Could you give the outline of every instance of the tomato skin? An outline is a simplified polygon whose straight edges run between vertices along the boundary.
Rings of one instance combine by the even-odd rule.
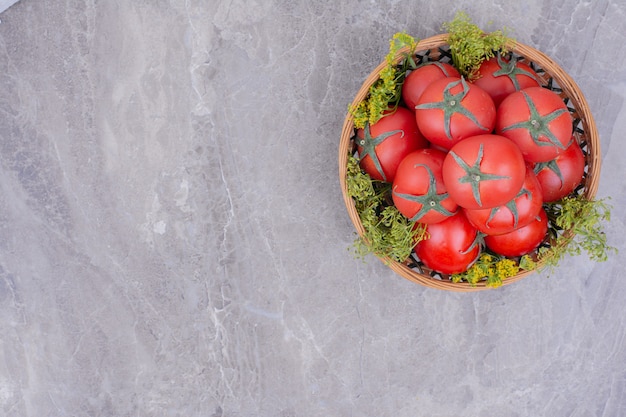
[[[448,196],[441,172],[446,153],[440,150],[428,148],[418,150],[406,156],[399,165],[392,187],[393,191],[392,196],[394,204],[400,213],[414,221],[427,224],[440,222],[456,212],[458,208],[457,204]],[[424,207],[423,203],[408,199],[402,195],[418,196],[423,199],[430,194],[435,192],[436,196],[432,199],[433,207]],[[431,190],[431,179],[435,181],[435,189]],[[419,214],[420,218],[414,218]]]
[[[449,149],[461,140],[474,135],[490,133],[494,130],[496,115],[496,108],[489,94],[476,85],[465,82],[462,78],[454,77],[447,77],[432,82],[424,91],[418,101],[415,112],[416,121],[423,136],[434,145]],[[463,91],[467,92],[463,97]],[[446,111],[450,112],[446,117]],[[474,121],[468,116],[474,117]]]
[[[360,164],[361,168],[374,179],[382,181],[393,182],[397,168],[404,157],[415,150],[427,147],[428,143],[422,135],[417,127],[413,112],[403,107],[398,107],[394,112],[385,116],[373,125],[357,131],[357,148],[361,157]],[[388,137],[375,147],[375,154],[379,161],[384,175],[379,172],[373,159],[369,154],[363,154],[364,149],[362,141],[367,138],[366,128],[373,139],[397,130],[401,131]]]
[[[414,110],[419,98],[426,88],[434,81],[443,78],[452,76],[457,77],[461,77],[458,71],[452,64],[441,62],[427,62],[409,73],[405,79],[402,88],[402,96],[406,105],[409,109]]]
[[[548,89],[541,87],[531,87],[508,95],[499,106],[496,119],[496,133],[510,139],[517,144],[528,162],[545,162],[553,159],[567,148],[573,131],[573,120],[565,104],[559,95]],[[532,105],[536,108],[537,114],[533,114]]]
[[[565,151],[557,156],[554,160],[547,163],[540,163],[535,166],[535,173],[540,184],[545,202],[553,202],[557,201],[573,192],[582,181],[585,165],[585,157],[577,141],[573,138],[572,143]],[[555,166],[558,171],[561,174],[562,180],[554,170]]]
[[[530,66],[518,61],[511,62],[499,57],[493,57],[483,61],[479,68],[478,73],[479,78],[473,81],[474,84],[479,86],[489,94],[497,107],[507,96],[516,91],[531,87],[539,87],[538,76]]]
[[[442,172],[444,181],[451,197],[458,205],[467,209],[485,209],[503,205],[515,197],[521,189],[526,176],[526,164],[518,147],[512,142],[506,138],[498,135],[487,134],[474,136],[461,141],[452,148],[445,159]],[[468,166],[478,168],[479,172],[468,171]],[[465,165],[454,159],[456,155]]]
[[[415,253],[425,266],[436,271],[447,274],[459,273],[464,271],[478,258],[480,251],[479,245],[475,245],[478,232],[469,222],[460,209],[456,214],[436,224],[430,224],[426,226],[426,231],[429,237],[419,242],[414,249]]]
[[[532,168],[529,164],[526,169],[526,175],[522,189],[518,195],[512,200],[506,204],[498,207],[472,210],[464,209],[466,215],[469,221],[481,232],[488,235],[496,235],[508,233],[533,221],[542,208],[543,200],[541,186]],[[517,211],[517,222],[513,212],[511,208]]]
[[[522,256],[531,252],[537,248],[545,238],[548,230],[548,220],[545,210],[542,208],[536,218],[530,223],[509,233],[498,235],[485,236],[484,240],[487,247],[494,252],[503,256],[512,257]]]

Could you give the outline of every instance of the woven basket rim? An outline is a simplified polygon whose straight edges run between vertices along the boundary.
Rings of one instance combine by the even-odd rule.
[[[573,78],[568,74],[549,56],[533,47],[514,41],[509,41],[508,48],[517,55],[521,56],[537,65],[556,82],[570,102],[582,124],[587,148],[586,162],[587,168],[583,193],[588,199],[593,199],[597,192],[599,183],[601,162],[600,153],[600,141],[596,125],[587,101]],[[473,284],[465,282],[454,283],[448,280],[441,280],[425,274],[421,274],[404,264],[391,259],[378,257],[382,262],[399,275],[413,282],[429,287],[443,290],[459,292],[471,292],[490,289],[484,281]],[[340,185],[345,204],[350,218],[359,236],[363,236],[365,231],[352,199],[348,194],[346,177],[347,169],[347,158],[354,131],[354,118],[348,111],[344,120],[339,147],[339,171]],[[386,61],[382,60],[380,64],[371,72],[362,84],[350,105],[355,106],[366,98],[370,87],[379,77],[380,72],[386,67]],[[443,33],[419,41],[415,49],[416,53],[441,47],[446,46],[449,34]],[[522,271],[517,274],[503,280],[503,286],[516,282],[536,272],[537,271]],[[397,52],[394,62],[398,63],[408,51],[408,46]]]

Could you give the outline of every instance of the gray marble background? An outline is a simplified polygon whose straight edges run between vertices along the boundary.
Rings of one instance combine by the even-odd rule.
[[[626,268],[622,261],[626,248],[626,168],[623,155],[626,150],[626,7],[622,0],[363,1],[203,0],[21,0],[0,16],[0,416],[274,416],[278,417],[355,416],[519,416],[618,417],[626,415]],[[549,54],[574,77],[587,97],[601,134],[603,166],[599,197],[612,196],[613,218],[607,230],[610,243],[622,251],[605,263],[595,265],[582,256],[563,264],[552,275],[538,274],[500,290],[468,294],[450,293],[422,287],[400,278],[374,258],[356,260],[349,252],[355,234],[342,201],[337,174],[337,146],[346,108],[368,72],[385,56],[391,34],[403,30],[422,38],[437,34],[457,10],[465,10],[484,28],[510,27],[514,37]]]

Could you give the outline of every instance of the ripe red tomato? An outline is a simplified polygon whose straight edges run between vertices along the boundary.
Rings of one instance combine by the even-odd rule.
[[[499,235],[485,236],[484,240],[487,247],[494,252],[501,255],[509,257],[517,257],[531,252],[539,246],[546,236],[548,228],[548,220],[545,210],[542,208],[536,218],[530,223],[509,233]]]
[[[504,205],[492,208],[471,210],[465,209],[465,213],[468,219],[480,232],[490,235],[495,235],[507,233],[531,223],[538,214],[542,207],[543,201],[541,187],[531,166],[527,166],[525,179],[522,188],[515,198],[511,200]]]
[[[537,74],[530,66],[516,60],[507,60],[498,55],[482,62],[478,71],[479,78],[472,82],[487,92],[492,98],[497,107],[510,94],[516,91],[531,87],[540,87]]]
[[[447,77],[461,77],[458,71],[452,64],[436,61],[432,61],[421,65],[407,75],[402,87],[402,96],[405,103],[408,108],[414,110],[419,98],[425,89],[435,80]]]
[[[554,202],[572,193],[581,182],[584,174],[585,162],[585,157],[577,141],[573,138],[572,143],[564,152],[560,154],[553,160],[536,164],[534,170],[541,186],[544,199],[545,202]]]
[[[488,134],[470,137],[459,142],[450,150],[444,161],[442,171],[444,182],[451,197],[459,206],[469,209],[491,208],[503,205],[515,197],[521,189],[526,175],[526,164],[518,147],[508,139],[497,135]]]
[[[532,87],[511,94],[504,99],[498,108],[496,123],[496,133],[509,138],[519,146],[525,159],[530,162],[543,162],[551,160],[568,147],[573,129],[573,120],[565,104],[559,95],[548,89],[540,87]]]
[[[447,77],[432,82],[425,90],[419,98],[415,113],[418,126],[422,134],[433,144],[449,149],[462,139],[479,134],[491,133],[495,127],[496,108],[489,94],[477,86],[466,82],[463,78],[453,77]]]
[[[430,224],[425,227],[429,237],[421,241],[415,247],[415,253],[427,268],[446,274],[451,274],[463,272],[476,260],[480,252],[480,247],[477,243],[477,231],[469,222],[460,209],[456,214],[436,224]]]
[[[393,182],[397,168],[404,157],[415,150],[429,146],[417,127],[413,112],[403,107],[398,107],[394,112],[385,116],[375,123],[357,131],[357,146],[360,159],[360,167],[374,179],[389,182]]]
[[[392,189],[392,196],[394,204],[401,213],[412,221],[423,223],[436,223],[441,221],[455,213],[458,207],[451,199],[446,191],[441,172],[446,153],[440,150],[428,148],[415,151],[405,157],[398,167]]]

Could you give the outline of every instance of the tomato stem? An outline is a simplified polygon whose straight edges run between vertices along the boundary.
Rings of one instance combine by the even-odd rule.
[[[462,101],[470,91],[470,87],[463,77],[459,80],[455,80],[446,85],[443,92],[443,99],[439,101],[421,104],[416,106],[416,110],[425,109],[439,109],[443,111],[444,123],[444,128],[446,136],[449,140],[453,140],[451,132],[451,119],[454,114],[461,114],[469,119],[482,130],[488,133],[489,129],[483,126],[472,112],[463,105]],[[452,89],[459,85],[460,83],[463,87],[461,91],[455,94],[451,93]]]
[[[409,221],[416,222],[422,218],[431,211],[434,211],[448,217],[454,214],[446,209],[441,202],[449,197],[447,192],[439,194],[437,192],[436,178],[429,166],[422,164],[417,164],[416,167],[422,167],[426,170],[429,177],[429,184],[427,192],[422,195],[417,195],[401,193],[396,192],[395,187],[392,192],[395,196],[414,202],[419,203],[421,206],[415,215]]]
[[[521,92],[524,98],[530,112],[530,116],[528,120],[512,124],[501,129],[504,132],[515,129],[526,129],[529,133],[534,143],[539,146],[555,146],[563,150],[567,148],[555,135],[549,128],[549,124],[554,120],[564,114],[568,114],[567,108],[559,108],[543,116],[539,112],[531,97],[523,89]],[[548,140],[542,140],[543,137]]]
[[[471,185],[473,196],[477,204],[482,207],[482,204],[479,187],[481,182],[485,181],[505,179],[510,179],[510,177],[506,176],[482,172],[480,166],[483,158],[484,148],[483,142],[481,143],[478,152],[477,157],[472,166],[467,163],[452,150],[449,153],[466,174],[465,176],[459,178],[459,183],[468,183]]]

